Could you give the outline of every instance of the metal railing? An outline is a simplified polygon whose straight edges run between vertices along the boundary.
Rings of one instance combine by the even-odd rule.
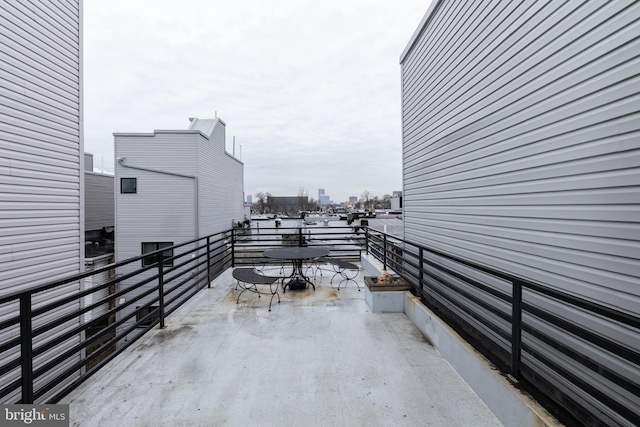
[[[256,228],[234,231],[233,260],[234,266],[253,265],[260,263],[278,262],[264,258],[263,253],[266,250],[284,246],[297,246],[320,247],[330,249],[331,253],[330,257],[348,260],[359,260],[365,244],[365,234],[364,230],[356,234],[351,226],[308,226],[302,225],[279,227],[270,226],[266,227],[262,226],[258,223]]]
[[[358,260],[364,244],[364,232],[354,233],[352,227],[308,227],[301,225],[294,227],[264,227],[253,230],[232,229],[221,233],[159,249],[152,252],[33,288],[0,297],[0,403],[54,403],[91,376],[156,325],[163,328],[169,315],[231,266],[252,264],[259,260],[266,249],[292,245],[323,246],[332,250],[332,256]],[[108,273],[112,276],[100,284],[84,290],[83,280]]]
[[[0,297],[0,401],[8,403],[56,402],[96,372],[145,333],[156,326],[163,327],[169,315],[229,267],[268,261],[261,255],[266,249],[292,245],[328,247],[333,257],[357,260],[365,250],[412,285],[412,292],[499,367],[520,383],[530,385],[533,393],[553,399],[570,410],[571,415],[587,425],[613,425],[620,417],[640,426],[636,403],[640,396],[637,377],[623,375],[620,365],[639,372],[638,342],[619,340],[585,325],[585,319],[623,326],[631,336],[640,337],[640,319],[636,316],[439,251],[435,250],[370,229],[356,234],[351,227],[258,227],[248,230],[232,230],[166,248],[22,292]],[[108,271],[116,272],[115,276],[100,285],[84,290],[80,284],[83,279]],[[616,359],[616,367],[604,364],[593,355],[601,351]],[[626,398],[617,400],[613,394],[601,391],[603,383]],[[108,295],[86,303],[86,297],[98,294],[110,288]],[[569,343],[577,339],[592,350],[586,351]],[[102,307],[99,315],[86,320],[84,316]]]
[[[367,251],[413,286],[411,291],[496,365],[509,374],[542,401],[549,398],[559,404],[583,425],[640,425],[640,387],[638,381],[640,369],[640,317],[603,305],[552,287],[527,280],[439,251],[368,229],[367,234]],[[625,332],[628,339],[620,339],[621,330]],[[565,414],[555,412],[561,419]],[[636,372],[636,376],[625,373]]]
[[[231,233],[227,232],[183,243],[70,277],[28,290],[0,297],[0,356],[0,402],[23,403],[56,402],[96,372],[148,331],[156,326],[165,327],[165,318],[174,311],[231,265]],[[86,277],[100,275],[106,272],[117,272],[115,276],[102,284],[83,290],[81,284]],[[87,304],[87,297],[99,295],[109,288],[109,294]],[[86,320],[87,315],[99,309],[100,314]]]

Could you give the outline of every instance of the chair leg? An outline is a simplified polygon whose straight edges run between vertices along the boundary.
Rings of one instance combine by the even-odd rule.
[[[338,290],[339,290],[343,282],[347,282],[345,284],[346,287],[350,281],[355,283],[358,289],[358,291],[361,291],[360,287],[358,283],[355,279],[360,271],[356,271],[356,275],[350,276],[346,273],[346,270],[342,270],[340,273],[341,277],[343,278],[340,282],[338,286]]]
[[[274,295],[277,295],[278,297],[278,301],[276,302],[280,303],[280,298],[279,294],[277,290],[278,284],[279,283],[275,282],[276,286],[276,289],[274,293],[273,289],[271,284],[270,287],[271,293],[272,295],[270,301],[269,307],[269,311],[271,311],[271,307]]]

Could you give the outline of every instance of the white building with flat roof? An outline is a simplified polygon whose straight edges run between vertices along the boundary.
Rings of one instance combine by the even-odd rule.
[[[188,130],[157,130],[151,133],[114,133],[116,159],[115,176],[115,248],[116,262],[174,245],[228,230],[245,218],[243,163],[225,150],[225,122],[219,119],[204,119],[192,118]],[[126,274],[129,270],[142,267],[153,260],[143,258],[138,266],[133,264],[118,270],[118,274]],[[172,256],[173,252],[167,251],[164,256]],[[166,266],[170,267],[174,263],[167,261]]]

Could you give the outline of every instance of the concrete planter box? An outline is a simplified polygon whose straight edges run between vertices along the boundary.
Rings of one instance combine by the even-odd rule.
[[[401,291],[410,290],[411,286],[402,279],[401,278],[393,277],[392,284],[377,284],[377,277],[369,276],[364,276],[364,280],[367,287],[371,292],[392,291]]]
[[[399,278],[394,278],[393,284],[387,285],[377,285],[377,277],[368,276],[364,276],[364,280],[366,285],[365,294],[365,300],[373,313],[391,313],[404,312],[405,292],[411,289],[411,286]]]

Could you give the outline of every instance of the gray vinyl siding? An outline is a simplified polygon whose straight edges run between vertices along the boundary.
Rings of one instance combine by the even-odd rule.
[[[81,1],[59,1],[49,2],[24,0],[0,2],[0,294],[28,289],[61,278],[83,271],[82,165],[83,161],[81,77]],[[34,307],[53,301],[79,289],[80,283],[75,283],[37,296],[34,300]],[[34,359],[34,368],[77,341],[81,337],[75,337]],[[56,311],[55,315],[80,308],[76,302]],[[0,316],[15,313],[16,306],[0,307]],[[57,329],[59,334],[79,324],[79,319]],[[59,373],[59,369],[42,376],[35,386]],[[50,320],[46,315],[34,320],[34,327]],[[16,370],[0,379],[2,383],[19,375]],[[37,338],[35,345],[51,339],[53,334]],[[19,389],[18,394],[7,401],[18,401]]]
[[[114,216],[114,176],[89,172],[84,172],[85,182],[85,231],[100,230],[105,227],[113,227],[115,223]]]
[[[244,209],[243,196],[244,192],[243,165],[239,160],[228,154],[225,150],[225,127],[221,122],[217,121],[210,139],[201,136],[199,148],[200,192],[201,235],[204,236],[229,230],[233,219],[237,222],[244,219]]]
[[[123,167],[116,162],[115,181],[116,206],[115,248],[116,262],[142,255],[142,242],[172,242],[176,244],[196,238],[195,223],[195,202],[194,179]],[[197,163],[197,132],[170,133],[155,132],[157,134],[139,135],[115,135],[116,157],[126,157],[125,163],[132,166],[187,175],[194,175]],[[137,178],[137,194],[120,194],[120,178]],[[142,260],[117,269],[117,274],[123,275],[142,267]],[[153,276],[156,271],[149,271],[136,277],[136,281]],[[155,286],[155,281],[140,288],[141,292]],[[151,298],[146,298],[135,306],[143,306]],[[133,281],[125,281],[122,286],[130,286]]]
[[[84,284],[85,289],[97,288],[112,279],[112,270],[108,270],[85,278]],[[113,254],[108,254],[86,260],[86,271],[93,271],[106,266],[113,262]],[[106,300],[109,295],[109,287],[107,287],[88,295],[84,297],[84,303],[85,307],[102,300]],[[84,319],[85,323],[105,313],[109,310],[109,301],[84,314]]]
[[[403,186],[405,235],[407,239],[572,293],[636,315],[640,312],[640,3],[631,1],[600,2],[596,1],[538,1],[506,2],[438,1],[427,15],[402,56]],[[635,349],[640,351],[639,333],[574,311],[567,314],[615,341],[636,344]],[[640,373],[605,354],[589,354],[596,361],[640,382]],[[636,397],[602,380],[601,389],[632,406],[640,404]],[[524,298],[544,306],[555,304],[529,292]],[[561,337],[577,348],[589,347],[585,342],[568,337]],[[587,400],[579,402],[598,411],[599,404]],[[621,422],[618,416],[603,408],[613,422]]]
[[[175,131],[156,131],[152,134],[115,134],[116,158],[125,157],[124,164],[152,170],[156,172],[125,167],[117,162],[115,177],[116,215],[115,241],[117,262],[141,255],[142,242],[172,242],[176,244],[231,229],[231,219],[243,219],[242,163],[225,153],[224,124],[217,120],[210,137],[197,130]],[[137,178],[137,194],[120,194],[120,178]],[[117,274],[125,274],[142,266],[141,262],[125,267],[119,268]],[[141,275],[136,279],[151,277],[155,272],[150,271]],[[141,291],[154,287],[155,283],[145,284]],[[185,176],[163,174],[156,171],[168,172]]]

